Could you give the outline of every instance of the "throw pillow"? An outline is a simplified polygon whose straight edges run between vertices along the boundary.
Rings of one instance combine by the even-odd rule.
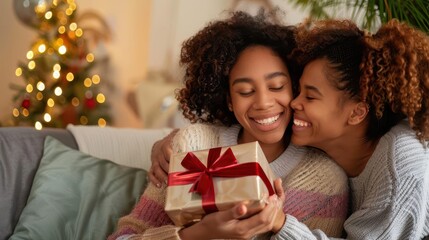
[[[146,170],[121,166],[107,160],[99,159],[70,148],[53,138],[48,136],[45,141],[43,156],[35,176],[28,200],[10,240],[21,239],[66,239],[104,239],[113,232],[119,218],[129,213],[137,202],[147,183]]]

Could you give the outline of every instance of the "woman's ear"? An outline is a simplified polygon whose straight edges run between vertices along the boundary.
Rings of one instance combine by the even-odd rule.
[[[364,121],[364,120],[368,114],[369,110],[369,106],[368,104],[363,102],[360,102],[356,104],[351,113],[349,117],[348,122],[351,125],[357,125]]]

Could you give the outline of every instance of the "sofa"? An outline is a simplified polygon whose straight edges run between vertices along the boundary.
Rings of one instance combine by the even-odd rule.
[[[150,151],[154,142],[168,134],[172,129],[134,129],[88,126],[76,126],[70,125],[65,129],[50,129],[36,130],[30,127],[8,127],[0,128],[0,213],[0,240],[7,239],[105,239],[114,229],[118,219],[129,212],[138,200],[147,183],[147,171],[150,166]]]

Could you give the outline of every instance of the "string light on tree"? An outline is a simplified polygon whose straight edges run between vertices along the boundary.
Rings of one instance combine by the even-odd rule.
[[[87,42],[84,36],[84,29],[81,28],[76,20],[76,14],[77,6],[74,0],[14,0],[15,14],[23,23],[37,30],[39,34],[26,55],[27,63],[20,63],[15,72],[16,76],[24,79],[24,86],[13,84],[12,88],[17,91],[14,100],[17,106],[11,111],[16,125],[31,125],[38,129],[45,127],[64,127],[68,124],[86,124],[106,126],[110,118],[105,95],[100,92],[100,76],[92,71],[96,63],[94,54],[89,51]]]

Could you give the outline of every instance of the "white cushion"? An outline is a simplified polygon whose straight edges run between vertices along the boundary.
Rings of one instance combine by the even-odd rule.
[[[157,140],[161,139],[170,133],[172,128],[148,129],[122,128],[108,127],[73,125],[71,124],[66,127],[74,135],[80,151],[91,155],[98,158],[110,160],[118,164],[130,167],[144,169],[148,171],[151,165],[150,159],[152,146]]]

